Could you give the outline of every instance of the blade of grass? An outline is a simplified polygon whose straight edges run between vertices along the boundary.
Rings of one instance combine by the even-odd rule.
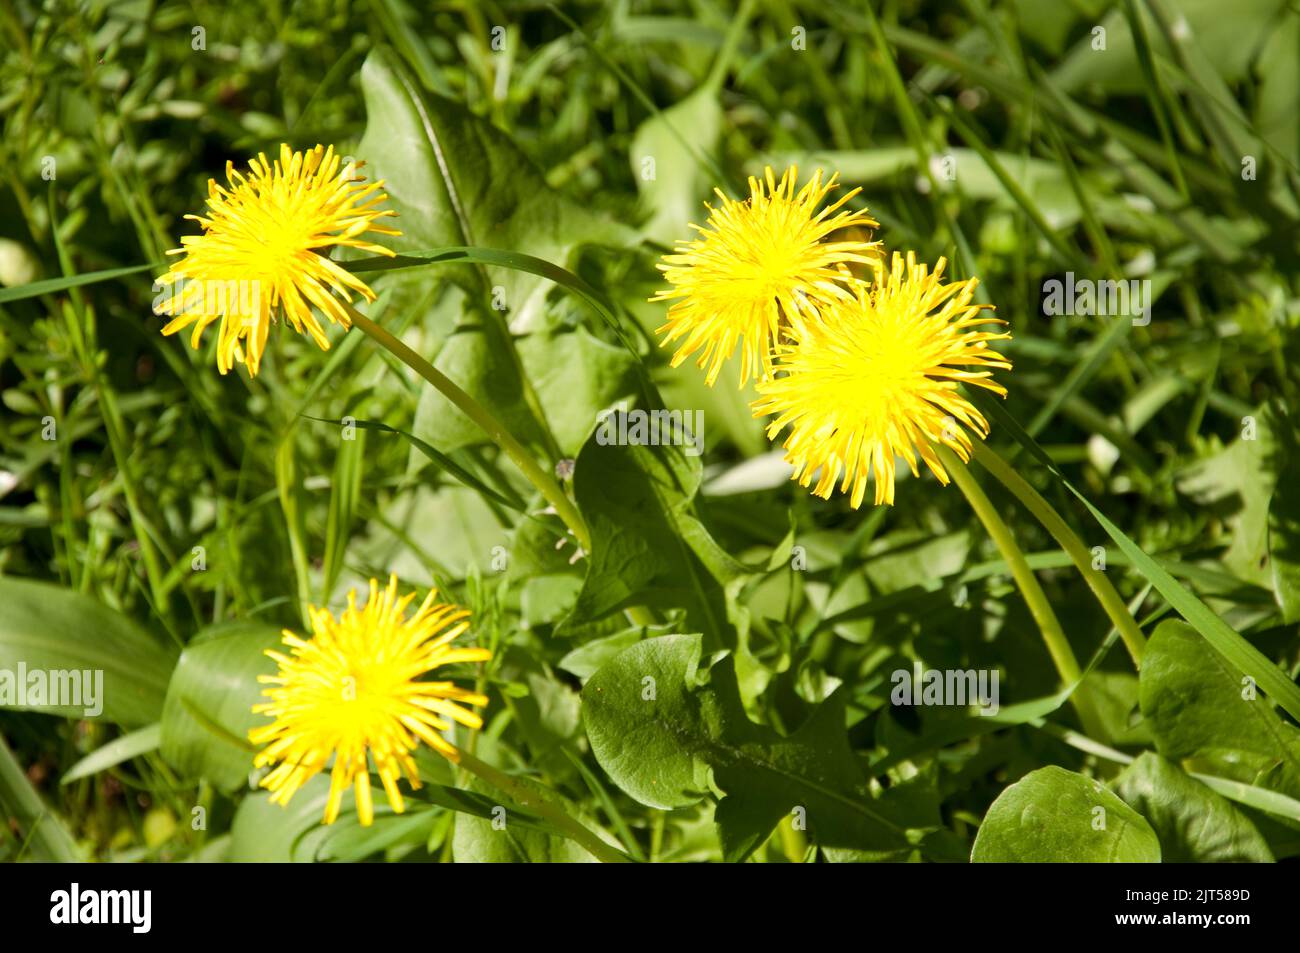
[[[1300,687],[1282,670],[1215,614],[1112,522],[1071,483],[1042,449],[999,404],[980,395],[972,395],[976,404],[992,421],[1006,428],[1008,433],[1019,443],[1058,481],[1079,500],[1130,561],[1133,567],[1144,576],[1169,603],[1222,655],[1242,673],[1250,675],[1269,696],[1296,719],[1300,721]]]
[[[1175,185],[1186,201],[1192,200],[1182,169],[1177,147],[1174,141],[1171,126],[1173,114],[1179,109],[1176,103],[1171,103],[1169,94],[1158,74],[1144,24],[1133,0],[1123,0],[1123,8],[1133,41],[1137,60],[1145,81],[1143,87],[1154,116]]]
[[[160,748],[161,741],[161,723],[155,723],[144,728],[125,734],[98,748],[75,763],[60,779],[61,786],[93,775]]]
[[[1110,325],[1091,342],[1081,359],[1071,369],[1065,378],[1035,415],[1026,429],[1031,436],[1037,436],[1055,416],[1065,402],[1085,386],[1096,374],[1130,332],[1132,325],[1131,320],[1119,316],[1112,319]]]
[[[392,0],[371,0],[369,6],[385,37],[396,48],[410,68],[415,72],[426,89],[439,95],[450,96],[454,94],[437,63],[427,49],[415,40],[413,32],[402,19],[400,6]]]
[[[993,150],[989,147],[973,124],[959,112],[937,98],[930,98],[931,102],[948,120],[968,145],[975,149],[1012,199],[1064,262],[1082,270],[1087,270],[1087,263],[1076,249],[1070,247],[1047,221],[1042,212],[1020,185],[1007,171]]]
[[[166,263],[152,263],[63,276],[0,289],[0,304],[6,304],[106,281],[109,281],[152,270],[162,269],[166,267]]]
[[[24,848],[29,847],[38,860],[49,862],[74,863],[84,859],[73,837],[60,819],[48,810],[5,741],[0,736],[0,803],[26,837]]]
[[[277,489],[288,536],[297,589],[297,608],[305,629],[310,630],[308,609],[311,599],[306,541],[305,518],[302,506],[302,489],[296,466],[295,432],[292,428],[283,438],[277,450],[275,464]]]
[[[165,574],[160,556],[168,564],[175,564],[175,557],[145,512],[139,491],[139,484],[123,417],[120,412],[116,393],[99,358],[96,337],[94,309],[85,301],[77,286],[73,286],[69,301],[64,303],[63,309],[82,373],[97,394],[105,431],[120,476],[124,496],[131,518],[137,529],[136,537],[155,611],[170,623],[173,616],[164,582]],[[49,194],[49,212],[56,254],[65,277],[75,275],[75,269],[68,251],[60,237],[58,206],[52,189]]]
[[[957,220],[943,200],[942,191],[931,165],[932,147],[925,131],[926,125],[908,92],[885,32],[872,6],[868,4],[863,7],[866,13],[866,33],[874,44],[878,60],[900,117],[906,137],[917,155],[918,171],[928,183],[932,207],[944,222],[956,248],[955,260],[956,270],[966,275],[973,275],[975,258],[969,243]],[[977,296],[982,300],[984,293],[982,289],[977,291]]]
[[[438,450],[413,434],[377,421],[354,419],[353,424],[357,427],[373,431],[391,433],[401,436],[421,453],[464,485],[518,512],[526,512],[526,503],[517,496],[508,496],[488,485],[448,455]],[[343,420],[315,417],[302,413],[305,418],[320,422],[342,425]]]
[[[1190,775],[1226,797],[1252,808],[1287,818],[1293,821],[1300,821],[1300,802],[1281,793],[1236,781],[1194,772]]]
[[[343,563],[351,533],[351,527],[361,492],[365,458],[365,428],[360,428],[360,432],[341,441],[336,458],[328,504],[320,596],[320,604],[326,604],[343,567]]]

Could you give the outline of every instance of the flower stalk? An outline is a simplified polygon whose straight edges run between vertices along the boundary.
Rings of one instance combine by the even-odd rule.
[[[543,496],[570,530],[583,550],[589,553],[591,542],[585,522],[576,507],[552,475],[534,459],[506,428],[469,394],[398,338],[351,306],[342,303],[353,324],[378,344],[422,377],[468,417],[511,459],[529,481]]]
[[[1082,671],[1056,614],[1011,532],[965,464],[949,449],[940,445],[936,448],[947,471],[978,517],[1009,567],[1010,573],[1041,633],[1051,659],[1064,685],[1073,686],[1082,679]],[[1069,698],[1089,736],[1102,741],[1109,740],[1102,721],[1084,686],[1079,685]],[[983,441],[975,441],[976,446],[981,446]]]
[[[1136,667],[1140,669],[1146,643],[1146,639],[1128,607],[1103,572],[1093,568],[1091,552],[1050,504],[999,455],[983,441],[975,441],[972,458],[980,464],[1023,504],[1058,543],[1084,578],[1120,635]]]

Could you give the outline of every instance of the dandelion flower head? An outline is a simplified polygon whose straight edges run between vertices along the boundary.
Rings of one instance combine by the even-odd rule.
[[[849,191],[831,204],[823,204],[836,185],[837,175],[824,182],[821,169],[801,188],[796,190],[797,168],[792,166],[778,180],[769,166],[763,179],[749,178],[750,197],[736,201],[717,191],[721,204],[711,207],[706,226],[691,225],[701,237],[684,241],[658,266],[671,286],[649,300],[672,301],[665,324],[657,330],[666,345],[679,342],[671,363],[675,368],[694,355],[712,387],[725,361],[741,349],[740,385],[770,375],[773,349],[786,330],[816,323],[823,307],[852,296],[845,288],[848,263],[875,264],[879,259],[878,243],[852,238],[828,242],[829,235],[848,228],[869,229],[879,224],[865,212],[843,208],[860,190]]]
[[[191,345],[198,349],[204,329],[218,321],[217,365],[223,375],[239,362],[255,377],[267,342],[271,323],[281,315],[297,332],[305,332],[324,350],[330,346],[312,306],[329,320],[349,328],[351,321],[339,298],[350,303],[353,293],[372,301],[375,295],[367,285],[328,256],[332,247],[349,247],[392,257],[392,251],[362,238],[367,233],[393,236],[401,233],[380,221],[397,213],[379,208],[386,199],[382,181],[367,184],[352,162],[343,167],[332,146],[297,152],[282,144],[278,160],[269,161],[264,153],[250,160],[247,175],[227,162],[227,187],[209,179],[208,214],[185,216],[201,224],[201,234],[182,237],[182,247],[168,253],[181,256],[155,284],[164,291],[155,302],[155,311],[173,318],[161,331],[167,336],[192,326]]]
[[[959,390],[959,384],[982,387],[1005,397],[1006,390],[991,378],[994,369],[1010,370],[1011,364],[988,345],[1011,335],[979,328],[1002,323],[984,312],[992,306],[971,303],[977,281],[943,282],[944,259],[931,271],[909,252],[905,259],[896,253],[872,285],[859,284],[853,299],[833,301],[820,322],[780,348],[776,375],[756,385],[760,396],[752,406],[755,416],[771,415],[769,440],[789,426],[785,459],[796,468],[792,477],[807,488],[820,473],[812,493],[827,499],[839,480],[841,492],[850,492],[854,509],[862,504],[869,480],[875,479],[875,504],[895,502],[895,456],[902,456],[915,476],[920,458],[944,485],[950,480],[934,448],[944,444],[967,462],[971,449],[970,431],[981,439],[988,434],[988,422]]]
[[[421,740],[454,762],[459,751],[441,735],[455,722],[474,729],[482,727],[481,718],[466,705],[485,706],[488,698],[446,680],[425,680],[426,674],[452,663],[485,661],[492,656],[488,649],[451,645],[468,627],[469,612],[455,605],[435,603],[432,590],[412,615],[405,614],[415,594],[398,597],[395,575],[384,589],[371,579],[368,602],[359,609],[355,589],[349,593],[347,608],[336,618],[328,609],[310,609],[312,638],[304,639],[286,629],[283,640],[289,652],[266,651],[278,664],[278,672],[258,679],[269,687],[262,692],[269,700],[252,708],[274,720],[249,732],[250,741],[264,748],[255,756],[255,766],[273,766],[260,782],[275,803],[286,804],[306,781],[325,769],[332,755],[331,783],[324,820],[331,824],[338,815],[343,794],[352,786],[361,823],[368,826],[373,819],[371,760],[392,808],[400,814],[405,806],[397,783],[404,770],[413,787],[421,786],[412,753]]]

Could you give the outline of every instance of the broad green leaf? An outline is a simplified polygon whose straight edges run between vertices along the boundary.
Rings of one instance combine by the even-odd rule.
[[[328,798],[330,784],[328,774],[320,774],[305,782],[287,805],[271,804],[269,792],[258,791],[243,798],[235,814],[231,827],[231,838],[227,860],[236,863],[271,863],[310,862],[316,859],[320,847],[332,834],[331,828],[323,824],[324,809]],[[343,796],[341,812],[351,812],[353,808],[353,794],[350,788]],[[376,817],[380,817],[383,810],[381,803],[375,803]]]
[[[174,648],[164,645],[128,618],[88,596],[50,584],[0,576],[0,708],[30,710],[76,718],[96,716],[87,710],[102,706],[101,717],[130,728],[156,722],[161,715],[169,677],[177,658]],[[81,696],[79,704],[52,705],[54,687],[71,690],[74,683]],[[44,700],[33,695],[37,683],[47,686]],[[26,673],[26,692],[19,692],[19,675]],[[93,706],[88,695],[99,695]],[[75,702],[75,694],[63,696]]]
[[[723,444],[725,440],[733,440],[744,459],[735,468],[744,471],[763,455],[769,453],[771,445],[765,436],[763,419],[755,418],[749,406],[757,395],[752,381],[743,388],[732,386],[708,387],[704,372],[692,364],[681,368],[665,370],[657,376],[663,404],[668,407],[697,408],[703,413],[705,422],[705,449]],[[761,488],[780,486],[789,481],[792,468],[784,462],[784,453],[771,450],[772,465]],[[664,305],[650,305],[656,310],[645,329],[651,334],[663,323]]]
[[[585,681],[604,665],[623,651],[638,643],[646,635],[643,629],[635,628],[591,640],[566,654],[558,663],[559,667]]]
[[[1173,761],[1193,763],[1199,771],[1279,791],[1293,797],[1300,796],[1300,730],[1286,722],[1244,676],[1237,672],[1186,623],[1170,619],[1158,626],[1149,642],[1140,677],[1140,697],[1143,716],[1150,722],[1159,752]]]
[[[726,861],[742,861],[767,838],[780,819],[795,814],[805,822],[809,840],[823,847],[844,847],[891,852],[907,850],[908,841],[902,829],[886,818],[868,793],[855,756],[847,741],[843,694],[832,694],[795,733],[787,737],[749,720],[741,703],[732,658],[723,658],[706,673],[700,670],[702,639],[697,635],[673,635],[645,640],[618,655],[593,675],[583,690],[583,718],[595,757],[616,784],[639,802],[665,811],[695,804],[713,787],[724,793],[715,815]]]
[[[1280,428],[1286,424],[1267,408],[1254,414],[1253,432],[1248,430],[1217,455],[1200,462],[1176,479],[1177,489],[1198,505],[1219,512],[1231,532],[1231,543],[1221,560],[1223,565],[1242,579],[1269,587],[1273,578],[1267,562],[1270,505],[1280,466]]]
[[[713,649],[731,644],[724,595],[716,577],[731,579],[734,561],[721,550],[690,512],[702,471],[698,456],[690,456],[679,446],[620,445],[601,441],[618,439],[628,415],[618,411],[606,419],[609,431],[598,429],[579,454],[574,472],[574,496],[591,532],[592,551],[587,558],[587,575],[573,610],[562,631],[634,605],[686,609],[688,627],[705,633]]]
[[[1069,862],[1160,862],[1161,844],[1145,819],[1098,781],[1053,765],[1035,770],[1005,789],[989,808],[977,834],[971,857],[972,862],[1064,863]]]
[[[958,573],[966,564],[971,548],[970,534],[964,530],[948,534],[899,532],[892,534],[869,551],[863,572],[880,593],[898,592],[915,585],[934,586],[936,579]]]
[[[527,406],[523,381],[504,332],[494,324],[468,320],[447,338],[437,356],[427,355],[436,368],[477,401],[513,435],[525,443],[538,444],[542,440],[538,424]],[[467,446],[490,443],[491,438],[437,389],[426,385],[420,389],[420,396],[412,429],[417,438],[430,444],[442,453],[450,453]]]
[[[443,94],[450,94],[452,90],[441,67],[430,52],[429,44],[419,37],[413,23],[417,18],[415,10],[408,4],[395,0],[380,0],[367,4],[367,10],[372,13],[388,40],[415,72],[425,88]]]
[[[519,610],[521,618],[530,627],[542,625],[554,625],[567,617],[582,586],[582,579],[577,575],[568,573],[529,576],[523,580],[519,596]]]
[[[107,769],[159,748],[161,743],[161,725],[157,723],[116,738],[82,758],[60,778],[60,784],[64,785]]]
[[[592,308],[606,325],[616,332],[624,331],[608,304],[594,288],[573,272],[538,257],[517,252],[483,247],[441,247],[432,249],[408,250],[395,257],[381,255],[339,263],[346,269],[358,274],[439,266],[445,267],[477,264],[515,271],[551,281],[576,295]],[[629,342],[629,352],[634,351]]]
[[[1225,798],[1181,770],[1178,766],[1154,753],[1145,752],[1114,781],[1115,790],[1123,800],[1142,815],[1153,828],[1160,842],[1164,862],[1271,862],[1273,857],[1266,842],[1252,822]]]
[[[716,148],[723,116],[715,88],[704,84],[679,102],[646,120],[635,132],[629,154],[632,175],[638,190],[652,213],[642,229],[646,236],[670,247],[678,240],[693,237],[688,224],[701,221],[706,215],[703,205],[712,190],[711,174],[683,144],[684,137],[708,154]]]
[[[1233,629],[1140,548],[1071,485],[1066,486],[1075,494],[1138,570],[1227,662],[1239,672],[1249,676],[1282,707],[1295,717],[1300,717],[1300,688],[1293,679]]]
[[[251,707],[262,700],[263,685],[257,681],[258,676],[274,673],[275,663],[263,653],[281,642],[281,630],[265,624],[237,623],[204,630],[186,647],[170,683],[162,719],[161,751],[165,759],[187,777],[204,777],[221,791],[232,792],[247,784],[253,768],[254,747],[246,738],[252,727],[267,723],[267,717],[253,714]]]
[[[696,804],[708,789],[708,762],[695,754],[721,726],[704,724],[699,702],[692,705],[692,692],[696,687],[701,641],[698,636],[672,635],[641,641],[615,656],[591,677],[583,689],[583,722],[596,759],[620,788],[640,802],[665,811]],[[653,690],[654,700],[642,697]],[[742,714],[742,727],[751,724]],[[691,741],[701,735],[705,741]]]
[[[539,426],[535,415],[549,412],[537,403],[559,408],[560,419],[554,428],[566,448],[580,446],[594,412],[588,406],[584,418],[572,419],[572,398],[555,382],[554,365],[547,365],[542,376],[548,379],[550,401],[527,402],[521,371],[522,366],[510,359],[514,345],[497,321],[480,325],[464,324],[447,340],[448,354],[437,356],[436,364],[515,433],[539,439]],[[411,252],[392,258],[380,256],[345,263],[345,267],[357,273],[463,264],[486,265],[548,280],[579,297],[617,337],[629,357],[625,367],[644,378],[638,353],[627,331],[604,298],[579,276],[549,261],[517,252],[478,247],[451,247]],[[484,441],[485,435],[441,394],[431,389],[422,389],[415,428],[450,448]],[[579,357],[595,358],[601,372],[583,381],[593,385],[586,389],[591,398],[607,389],[616,394],[626,389],[613,381],[622,374],[619,364],[609,352],[585,347]],[[640,380],[640,391],[653,403],[659,403],[647,378]],[[564,342],[571,346],[584,338]]]
[[[315,859],[324,862],[344,863],[357,862],[379,855],[383,859],[397,859],[387,855],[391,851],[413,852],[416,858],[421,857],[437,812],[427,809],[410,808],[403,814],[378,814],[370,827],[362,826],[354,814],[343,815],[329,828],[328,835],[321,840]]]
[[[1139,679],[1135,673],[1112,671],[1093,671],[1087,676],[1084,690],[1090,693],[1110,742],[1115,745],[1150,747],[1154,743],[1150,733],[1150,725],[1140,718]]]
[[[382,528],[374,525],[367,537],[354,543],[351,556],[361,565],[380,567],[386,572],[395,572],[402,580],[422,586],[443,586],[447,578],[463,578],[476,566],[485,573],[495,571],[492,566],[496,547],[509,547],[508,527],[503,525],[500,517],[477,492],[460,485],[446,485],[435,489],[423,485],[384,502],[382,509]]]
[[[606,344],[579,328],[567,333],[541,332],[524,338],[519,345],[520,357],[537,393],[545,415],[562,453],[575,458],[596,426],[598,413],[621,399],[627,399],[637,392],[634,362],[625,349]]]
[[[1300,58],[1294,54],[1300,42],[1300,12],[1293,8],[1277,20],[1260,54],[1256,69],[1260,79],[1254,128],[1293,168],[1300,163],[1300,124],[1295,107],[1295,90],[1300,87]]]
[[[911,775],[895,779],[880,797],[877,803],[887,809],[895,822],[914,830],[932,830],[932,834],[926,837],[919,851],[906,852],[895,850],[869,850],[838,848],[824,848],[822,852],[829,863],[870,863],[917,859],[919,853],[932,861],[948,863],[964,863],[969,860],[970,848],[969,839],[959,837],[943,826],[942,814],[943,788],[942,772],[936,762],[932,761]]]
[[[1176,15],[1182,18],[1188,35],[1208,57],[1212,65],[1227,82],[1235,82],[1246,77],[1251,62],[1288,4],[1283,0],[1237,0],[1229,17],[1218,0],[1181,0],[1176,5]],[[1122,10],[1113,8],[1100,22],[1105,44],[1102,49],[1095,48],[1096,37],[1091,29],[1082,35],[1073,50],[1062,59],[1053,77],[1066,91],[1073,91],[1089,87],[1113,93],[1141,93],[1143,88],[1135,44]],[[1171,58],[1172,54],[1157,25],[1143,4],[1139,6],[1146,30],[1161,57]]]
[[[324,825],[323,814],[331,784],[327,770],[307,780],[286,806],[271,803],[269,792],[259,789],[240,800],[231,828],[228,860],[232,862],[309,862],[319,860],[358,860],[397,845],[419,843],[424,839],[412,832],[431,826],[430,806],[490,818],[495,801],[476,793],[430,782],[415,790],[402,781],[408,813],[396,815],[382,796],[376,798],[374,825],[370,828],[361,827],[355,814],[353,789],[349,787],[343,794],[339,816],[333,825]],[[550,833],[549,829],[532,818],[521,815],[516,820],[517,826]],[[415,757],[424,779],[430,776],[423,768],[427,749],[416,749]],[[435,760],[433,776],[441,778],[445,772]],[[375,790],[382,790],[378,777],[370,775]]]
[[[477,245],[526,253],[567,267],[578,247],[590,244],[628,245],[636,239],[630,229],[551,190],[540,171],[507,134],[467,110],[461,104],[420,89],[390,51],[382,47],[370,52],[360,74],[367,112],[367,129],[357,151],[386,183],[391,206],[399,211],[404,234],[392,244],[398,251],[433,247]],[[487,280],[479,289],[486,294],[499,286],[514,328],[531,327],[539,316],[545,283],[518,271],[486,268]]]
[[[1280,474],[1269,505],[1268,520],[1268,558],[1275,597],[1281,609],[1284,622],[1290,624],[1300,621],[1300,453],[1293,456]]]
[[[581,557],[575,558],[574,538],[558,524],[540,519],[534,519],[520,522],[515,528],[510,543],[507,579],[512,587],[527,587],[529,582],[557,576],[580,582],[583,568]],[[566,599],[566,608],[572,604],[572,594]],[[544,598],[548,593],[540,593]],[[558,592],[549,594],[555,596]]]

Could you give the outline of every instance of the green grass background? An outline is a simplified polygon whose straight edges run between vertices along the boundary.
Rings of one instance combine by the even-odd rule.
[[[398,129],[367,125],[367,57],[380,46],[424,94],[458,102],[536,165],[502,163],[474,194],[483,244],[536,254],[572,269],[607,301],[627,341],[561,287],[437,266],[378,277],[372,314],[483,399],[545,460],[577,457],[601,401],[636,395],[644,371],[670,407],[704,409],[707,453],[694,510],[723,551],[760,570],[685,598],[666,583],[648,597],[660,633],[701,631],[698,614],[716,612],[750,719],[790,732],[840,683],[847,696],[848,741],[879,795],[893,789],[945,835],[938,858],[967,855],[982,817],[1006,786],[1046,764],[1112,780],[1121,763],[1078,745],[1069,708],[983,737],[888,705],[889,673],[899,667],[1000,667],[1006,704],[1050,696],[1060,686],[1034,626],[1001,561],[957,490],[904,478],[895,508],[849,510],[842,497],[822,503],[795,487],[727,376],[710,392],[693,366],[670,372],[656,343],[655,259],[696,220],[714,185],[735,196],[767,164],[836,171],[878,218],[885,243],[975,277],[1012,332],[1006,409],[1108,518],[1292,678],[1300,662],[1296,330],[1300,317],[1300,9],[1285,0],[1212,0],[682,3],[50,2],[0,1],[0,282],[13,289],[42,279],[155,263],[155,271],[0,301],[0,575],[55,584],[86,602],[12,589],[0,601],[0,639],[13,659],[36,618],[72,647],[121,625],[148,646],[121,665],[123,711],[104,721],[2,710],[0,858],[470,857],[485,849],[457,804],[433,802],[369,835],[315,829],[319,806],[304,793],[285,819],[248,795],[237,735],[223,737],[187,709],[170,749],[155,728],[171,666],[220,708],[220,643],[195,653],[195,637],[231,623],[246,649],[372,574],[441,587],[476,611],[478,637],[500,657],[484,678],[495,700],[481,750],[550,782],[641,854],[661,860],[722,857],[710,801],[666,813],[627,798],[594,761],[580,717],[579,680],[643,634],[609,612],[570,617],[583,576],[555,546],[557,532],[500,502],[530,491],[481,438],[364,339],[335,330],[329,355],[280,328],[258,378],[217,375],[211,350],[159,335],[149,282],[228,160],[321,142],[366,159],[392,180],[413,170]],[[1122,648],[1107,649],[1090,677],[1115,753],[1157,750],[1186,768],[1251,790],[1234,798],[1280,858],[1300,851],[1294,800],[1300,793],[1294,727],[1280,715],[1276,747],[1251,748],[1260,728],[1178,744],[1166,737]],[[985,481],[1086,663],[1108,642],[1109,623],[1052,539],[997,485]],[[996,424],[992,438],[1093,548],[1146,629],[1177,615],[1071,494]],[[1043,314],[1042,283],[1065,275],[1150,281],[1152,321]],[[412,433],[474,477],[470,487],[399,435],[370,428],[343,442],[335,421],[347,416]],[[520,835],[509,857],[539,859],[570,848],[543,833]],[[804,857],[788,823],[754,855],[773,860]],[[476,183],[474,137],[463,129],[452,157]],[[509,289],[508,328],[482,300],[498,280]],[[548,186],[556,198],[522,220],[512,211]],[[399,223],[411,236],[443,234],[406,214]]]

